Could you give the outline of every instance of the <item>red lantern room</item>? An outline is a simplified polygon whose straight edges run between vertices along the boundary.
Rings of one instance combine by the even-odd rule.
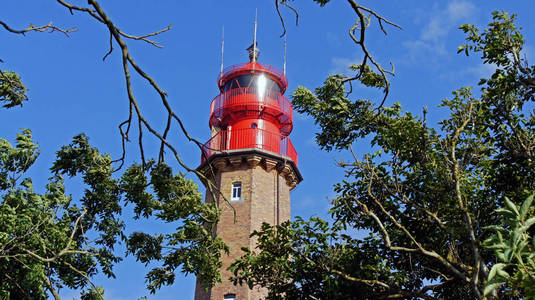
[[[251,62],[233,65],[225,68],[217,78],[220,94],[214,98],[211,104],[209,125],[212,131],[212,138],[203,146],[202,163],[214,153],[231,150],[248,149],[259,149],[290,158],[297,166],[297,154],[288,137],[293,128],[292,117],[292,106],[289,100],[283,95],[286,90],[288,83],[285,74],[279,70],[269,65],[256,62],[258,54],[258,48],[251,46],[249,50]]]

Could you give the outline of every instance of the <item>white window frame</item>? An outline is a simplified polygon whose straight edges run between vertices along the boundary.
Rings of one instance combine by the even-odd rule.
[[[243,200],[242,193],[242,182],[237,181],[239,182],[234,182],[232,185],[230,201],[239,201]]]

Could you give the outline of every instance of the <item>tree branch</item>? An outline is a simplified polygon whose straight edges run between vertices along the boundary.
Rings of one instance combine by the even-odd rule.
[[[384,105],[389,93],[390,83],[387,77],[387,74],[394,75],[394,69],[392,63],[390,63],[392,67],[392,71],[385,70],[379,63],[377,63],[367,48],[365,42],[365,38],[366,28],[370,25],[371,17],[365,17],[363,11],[369,13],[377,19],[382,30],[385,35],[388,34],[384,28],[383,23],[384,22],[397,28],[401,29],[401,27],[379,15],[374,11],[358,4],[353,0],[348,0],[348,1],[358,18],[354,26],[349,30],[349,34],[354,43],[360,46],[364,54],[364,57],[361,64],[359,72],[355,77],[349,78],[346,80],[354,80],[360,77],[366,64],[368,59],[380,73],[384,83],[384,96],[377,108],[378,111]],[[356,30],[360,30],[360,38],[356,38],[354,34]]]
[[[52,257],[45,258],[27,249],[23,249],[23,251],[37,259],[43,262],[54,262],[62,256],[70,254],[90,254],[89,251],[70,250],[72,242],[73,242],[75,233],[77,232],[80,220],[87,213],[87,209],[86,211],[85,207],[83,212],[75,221],[69,238],[64,248]],[[91,253],[93,256],[98,254]]]
[[[367,215],[373,219],[382,233],[383,240],[388,248],[395,251],[412,252],[418,252],[422,254],[433,258],[437,260],[454,274],[463,280],[469,281],[465,274],[457,269],[453,264],[439,254],[434,251],[430,251],[424,248],[407,229],[406,227],[401,224],[389,213],[375,196],[371,190],[374,182],[374,177],[377,177],[377,175],[369,164],[369,160],[367,164],[368,171],[370,175],[368,179],[369,180],[367,194],[374,202],[383,214],[400,230],[409,238],[416,247],[414,248],[401,247],[392,245],[390,237],[386,228],[380,218],[366,205],[351,195],[351,197]],[[465,268],[468,266],[462,266]]]
[[[474,258],[474,270],[471,281],[474,292],[478,298],[482,297],[478,287],[479,282],[480,264],[481,257],[480,259],[478,244],[476,240],[472,219],[468,210],[468,203],[463,197],[461,189],[461,173],[458,160],[456,156],[457,142],[461,134],[469,123],[472,117],[473,107],[473,101],[470,101],[469,105],[468,114],[462,124],[456,129],[451,141],[451,159],[453,163],[453,178],[455,186],[455,192],[459,208],[463,214],[465,221],[465,226],[468,232]]]
[[[61,298],[56,290],[50,281],[48,277],[44,274],[42,276],[49,290],[52,294],[55,300],[61,300]]]
[[[296,25],[297,27],[298,23],[299,14],[297,10],[286,2],[286,0],[275,0],[275,4],[276,10],[281,22],[281,24],[283,28],[283,33],[279,36],[282,37],[286,34],[286,27],[285,23],[284,18],[281,13],[280,9],[280,5],[283,5],[287,7],[293,11],[295,15],[296,21]]]
[[[31,32],[46,32],[50,33],[55,32],[59,32],[64,34],[68,37],[69,37],[69,33],[74,32],[78,30],[76,27],[74,27],[67,29],[63,29],[52,25],[52,22],[46,25],[38,26],[37,27],[32,24],[27,28],[19,30],[15,29],[12,28],[2,21],[0,21],[0,25],[1,25],[8,31],[12,33],[25,35],[26,33]]]

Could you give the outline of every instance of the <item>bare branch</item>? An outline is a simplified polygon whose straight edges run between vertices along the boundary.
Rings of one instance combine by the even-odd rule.
[[[335,269],[330,269],[329,271],[342,277],[347,280],[359,283],[363,283],[372,286],[376,285],[389,289],[390,287],[389,285],[385,283],[378,280],[372,280],[362,279],[354,277]]]
[[[283,28],[283,33],[279,36],[282,37],[286,34],[286,27],[284,18],[280,10],[280,5],[283,5],[287,7],[293,11],[295,15],[296,21],[296,25],[297,27],[298,23],[299,14],[297,10],[286,2],[286,0],[275,0],[275,4],[276,10],[281,22],[281,24]]]
[[[113,36],[110,32],[109,43],[109,50],[104,56],[102,59],[104,62],[108,55],[109,56],[113,51]]]
[[[170,144],[168,140],[164,138],[162,134],[155,130],[143,116],[141,109],[135,97],[131,86],[130,73],[128,66],[131,65],[138,75],[145,79],[153,88],[160,97],[162,104],[171,118],[178,123],[179,127],[184,135],[189,141],[194,143],[202,151],[203,144],[189,135],[181,119],[175,113],[172,109],[167,99],[167,93],[160,88],[153,78],[143,71],[137,64],[130,54],[128,48],[119,31],[100,6],[95,0],[90,0],[87,2],[94,7],[99,19],[107,26],[114,39],[120,46],[123,59],[123,69],[125,76],[128,96],[130,104],[133,108],[139,120],[147,130],[171,151],[179,165],[189,172],[195,173],[202,181],[207,183],[207,191],[214,196],[214,200],[216,194],[222,197],[228,205],[232,206],[229,201],[205,175],[198,171],[186,165],[182,160],[175,147]],[[131,118],[129,118],[127,123],[130,127]],[[215,205],[218,206],[217,201],[214,201]]]
[[[170,24],[165,28],[155,32],[140,36],[136,36],[125,33],[119,30],[118,31],[121,35],[127,38],[137,40],[141,40],[146,42],[154,46],[160,48],[164,48],[156,41],[155,41],[148,39],[148,37],[155,36],[167,31],[171,30],[172,25]]]
[[[145,169],[146,162],[145,159],[142,137],[143,133],[143,129],[141,119],[138,115],[138,131],[139,129],[138,140],[139,147],[142,163],[142,169]]]
[[[9,27],[5,22],[1,21],[0,20],[0,25],[1,25],[8,31],[12,33],[25,35],[25,33],[30,32],[46,32],[50,33],[55,32],[60,32],[64,34],[68,37],[69,37],[69,33],[74,32],[78,30],[76,27],[69,28],[67,29],[63,29],[52,25],[52,22],[46,25],[38,26],[37,27],[32,24],[27,28],[19,30]]]
[[[171,125],[172,120],[172,116],[170,115],[168,115],[167,121],[163,136],[163,139],[167,139],[167,135],[169,132]],[[160,162],[164,162],[165,149],[165,145],[162,141],[160,148],[159,156],[158,161]],[[204,151],[201,152],[204,154]]]
[[[392,22],[381,16],[374,11],[358,4],[353,0],[348,0],[348,1],[355,12],[358,18],[354,26],[350,28],[349,33],[350,37],[354,42],[356,44],[360,46],[364,54],[363,60],[361,64],[361,69],[355,77],[348,78],[346,81],[360,78],[363,69],[368,59],[382,76],[384,84],[385,85],[383,90],[384,96],[377,108],[378,111],[384,104],[388,96],[390,87],[390,83],[386,74],[394,76],[394,68],[392,63],[390,62],[392,69],[391,71],[385,69],[378,63],[375,60],[367,48],[365,42],[365,32],[371,21],[371,16],[375,17],[378,21],[382,31],[386,35],[387,33],[384,27],[383,22],[400,29],[402,29],[400,26]],[[370,17],[366,17],[362,11],[372,14]],[[358,30],[360,34],[358,39],[354,34]]]
[[[68,8],[71,14],[75,14],[73,12],[74,10],[88,13],[89,14],[94,18],[98,20],[99,22],[103,23],[103,21],[95,12],[95,11],[89,8],[77,6],[71,4],[66,2],[63,0],[57,0],[57,2]]]

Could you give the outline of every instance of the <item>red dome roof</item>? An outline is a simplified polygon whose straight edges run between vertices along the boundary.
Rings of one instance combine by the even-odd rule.
[[[244,74],[257,73],[264,73],[269,75],[274,80],[279,84],[281,91],[283,95],[288,85],[287,78],[281,70],[270,65],[259,63],[247,62],[249,63],[242,63],[233,65],[226,67],[223,71],[217,78],[217,82],[221,92],[223,87],[227,81],[233,78]]]

